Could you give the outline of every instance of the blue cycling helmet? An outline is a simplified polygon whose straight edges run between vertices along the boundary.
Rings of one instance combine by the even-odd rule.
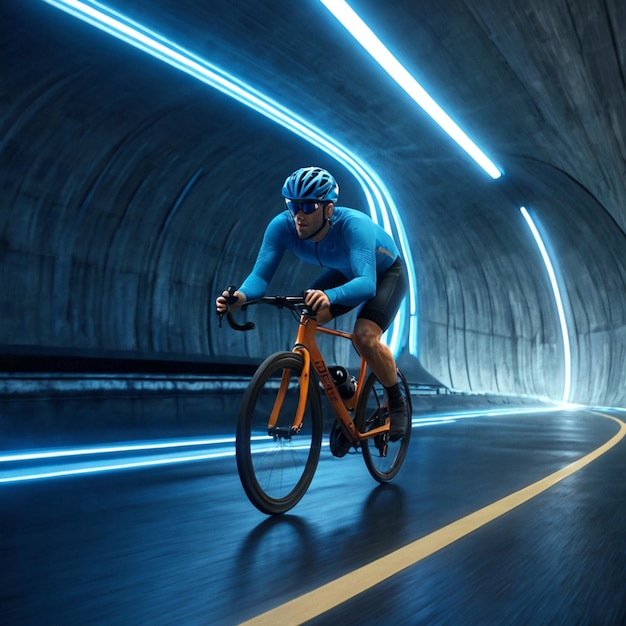
[[[295,201],[311,201],[336,202],[339,194],[339,187],[333,176],[327,171],[318,167],[307,167],[298,169],[286,179],[282,189],[282,196],[287,199]]]

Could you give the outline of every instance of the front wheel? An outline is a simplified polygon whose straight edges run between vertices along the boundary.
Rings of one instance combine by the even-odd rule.
[[[389,441],[388,433],[383,433],[370,438],[361,440],[360,445],[365,463],[372,477],[379,482],[383,483],[388,482],[396,476],[402,465],[407,454],[411,433],[412,406],[410,392],[404,375],[398,369],[398,377],[401,392],[405,398],[409,413],[409,421],[406,433],[402,438],[394,442]],[[367,379],[361,393],[355,415],[355,424],[359,432],[365,433],[385,424],[388,413],[385,389],[375,375],[371,373]]]
[[[300,395],[300,377],[303,367],[303,357],[296,352],[279,352],[269,357],[259,366],[244,395],[238,419],[236,443],[236,455],[238,470],[243,487],[251,502],[264,513],[274,515],[288,511],[303,497],[314,475],[320,455],[323,425],[322,412],[319,391],[313,376],[309,377],[308,390],[302,426],[298,433],[292,428]],[[276,406],[277,420],[270,425],[270,416]],[[283,388],[284,397],[278,392]]]

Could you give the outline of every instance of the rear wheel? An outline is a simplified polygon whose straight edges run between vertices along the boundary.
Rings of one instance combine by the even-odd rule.
[[[388,431],[370,438],[361,440],[360,444],[365,463],[372,477],[381,483],[388,482],[394,478],[400,469],[406,456],[411,435],[411,428],[412,406],[409,388],[403,374],[398,369],[398,377],[401,392],[405,398],[409,413],[408,425],[405,435],[397,441],[391,443]],[[359,432],[364,433],[384,425],[388,414],[387,401],[384,387],[372,372],[365,382],[355,414],[355,424]]]
[[[259,366],[244,395],[238,419],[236,445],[237,466],[243,487],[251,502],[264,513],[275,515],[288,511],[303,497],[314,475],[320,455],[323,423],[319,390],[313,376],[309,377],[308,390],[302,427],[296,434],[292,428],[300,394],[300,376],[303,366],[303,357],[295,352],[279,352],[269,357]],[[269,421],[285,371],[289,373],[290,377],[285,396],[281,404],[276,423],[270,429]]]

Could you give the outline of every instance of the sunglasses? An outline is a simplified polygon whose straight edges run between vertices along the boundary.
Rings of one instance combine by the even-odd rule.
[[[304,214],[308,215],[313,213],[321,206],[327,203],[323,203],[318,201],[294,201],[287,199],[285,199],[286,206],[295,217],[299,211],[303,211]]]

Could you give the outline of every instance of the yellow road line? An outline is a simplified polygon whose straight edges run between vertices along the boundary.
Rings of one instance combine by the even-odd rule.
[[[277,625],[300,624],[316,617],[374,586],[458,540],[533,498],[581,469],[615,446],[626,434],[626,424],[610,415],[593,413],[614,421],[620,426],[619,431],[605,444],[571,464],[535,483],[530,485],[393,552],[297,598],[245,622],[245,625]]]

